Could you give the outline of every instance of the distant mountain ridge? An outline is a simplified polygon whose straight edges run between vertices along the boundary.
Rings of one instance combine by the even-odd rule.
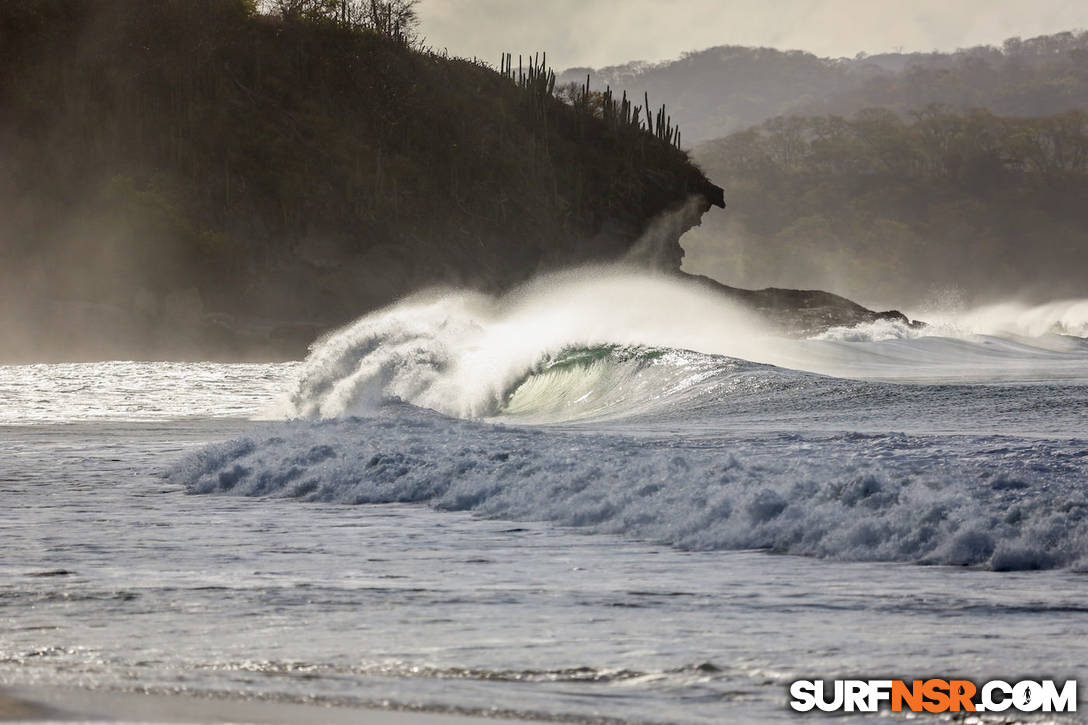
[[[889,53],[851,58],[821,58],[808,52],[739,46],[721,46],[685,54],[679,59],[657,63],[638,61],[599,69],[571,68],[559,75],[558,84],[584,83],[588,72],[592,88],[602,90],[607,86],[640,99],[647,92],[652,104],[666,103],[690,147],[781,115],[851,114],[868,107],[884,107],[904,114],[937,103],[960,111],[982,106],[1004,116],[1045,116],[1088,106],[1088,32],[1078,30],[1026,39],[1010,38],[999,46],[980,46],[949,53]]]

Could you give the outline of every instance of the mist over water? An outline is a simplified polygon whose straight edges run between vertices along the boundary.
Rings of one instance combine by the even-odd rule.
[[[573,409],[602,392],[595,387],[605,383],[612,394],[634,408],[669,396],[672,385],[692,386],[701,378],[760,365],[843,377],[922,381],[927,380],[1078,380],[1086,378],[1088,301],[1066,301],[1033,307],[1011,304],[954,312],[932,311],[931,323],[921,328],[886,320],[845,328],[833,328],[808,340],[786,339],[755,312],[687,280],[613,265],[544,276],[500,298],[458,290],[427,291],[369,315],[317,342],[301,369],[298,387],[278,412],[288,417],[332,418],[372,411],[386,399],[397,399],[457,417],[477,418],[524,410],[531,387],[538,401],[545,377],[555,386],[551,403]],[[650,384],[649,378],[666,368],[672,372]]]
[[[664,276],[619,266],[585,269],[541,278],[499,298],[459,290],[424,293],[367,316],[318,342],[302,369],[300,385],[291,400],[290,414],[306,417],[336,417],[367,410],[388,396],[455,416],[476,417],[496,414],[514,385],[536,365],[572,346],[637,345],[696,350],[748,359],[761,359],[769,354],[759,320],[752,313],[696,285]]]
[[[1013,302],[986,305],[966,310],[942,311],[939,307],[917,313],[929,321],[929,334],[954,336],[963,334],[1010,336],[1025,338],[1039,338],[1049,335],[1056,335],[1088,339],[1088,299],[1058,300],[1036,305]]]

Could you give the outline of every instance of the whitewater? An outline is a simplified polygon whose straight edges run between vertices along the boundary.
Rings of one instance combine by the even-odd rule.
[[[430,289],[370,314],[314,343],[306,361],[278,364],[152,363],[124,362],[0,367],[0,480],[8,507],[0,513],[0,619],[0,684],[91,687],[583,722],[776,722],[786,718],[787,685],[796,678],[940,676],[1081,679],[1088,671],[1088,299],[916,312],[924,327],[888,320],[788,339],[757,314],[684,279],[613,266],[550,275],[499,297],[457,289]]]

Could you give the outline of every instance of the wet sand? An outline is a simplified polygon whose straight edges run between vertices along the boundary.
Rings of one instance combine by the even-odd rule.
[[[0,721],[11,722],[9,721],[40,720],[47,719],[52,716],[47,709],[33,703],[17,699],[0,692]]]
[[[298,723],[381,725],[516,725],[527,721],[440,713],[386,710],[235,699],[206,698],[178,695],[119,693],[94,690],[28,687],[15,687],[0,691],[0,722],[78,721],[85,722],[198,723],[251,723],[288,725]]]

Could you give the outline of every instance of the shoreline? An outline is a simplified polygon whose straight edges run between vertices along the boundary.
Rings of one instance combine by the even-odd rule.
[[[297,723],[313,723],[375,725],[513,725],[541,720],[453,712],[436,712],[406,708],[292,702],[209,695],[124,692],[73,687],[29,685],[25,686],[0,686],[0,722],[32,722],[55,721],[168,723],[250,723],[268,725],[293,725]]]

